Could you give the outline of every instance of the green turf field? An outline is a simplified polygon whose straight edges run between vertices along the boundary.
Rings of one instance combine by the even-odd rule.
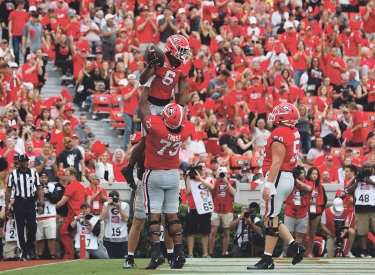
[[[89,274],[102,275],[132,274],[136,275],[141,274],[250,274],[299,274],[303,275],[308,274],[338,274],[342,275],[349,274],[353,275],[360,274],[375,274],[375,259],[361,259],[363,258],[347,259],[343,258],[337,259],[329,259],[325,258],[313,259],[306,259],[300,264],[294,266],[290,263],[292,259],[275,259],[275,270],[253,272],[247,271],[246,267],[250,264],[254,264],[259,259],[188,259],[185,267],[181,270],[171,270],[166,263],[156,270],[146,270],[142,269],[148,264],[149,259],[136,259],[137,269],[122,269],[123,260],[79,260],[19,269],[11,271],[5,271],[4,274],[31,275],[80,275]],[[3,261],[2,265],[7,263]]]

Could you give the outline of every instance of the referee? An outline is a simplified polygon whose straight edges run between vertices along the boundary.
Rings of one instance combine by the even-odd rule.
[[[6,192],[6,206],[5,208],[7,217],[9,214],[8,206],[10,201],[12,190],[14,190],[14,196],[15,200],[13,208],[14,209],[19,245],[22,251],[20,256],[20,260],[26,261],[27,256],[31,259],[35,259],[34,248],[35,237],[37,228],[36,222],[35,201],[36,194],[40,202],[44,201],[43,193],[41,185],[39,181],[39,177],[36,171],[30,169],[28,166],[29,159],[27,155],[23,154],[18,157],[19,168],[12,171],[9,175]],[[44,203],[38,203],[38,214],[44,214]],[[27,238],[27,245],[25,242],[24,230],[25,228],[25,222],[26,220]]]

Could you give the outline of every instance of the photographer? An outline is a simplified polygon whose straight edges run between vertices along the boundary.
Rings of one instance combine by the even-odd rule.
[[[350,228],[341,228],[344,227],[348,227],[349,221],[348,210],[343,207],[343,202],[341,198],[335,198],[333,202],[333,206],[325,209],[322,215],[321,220],[321,228],[327,235],[326,250],[327,248],[327,257],[330,258],[337,256],[337,252],[341,252],[342,243],[344,238],[348,238],[348,252],[345,257],[352,258],[356,258],[350,251],[354,242],[355,237],[355,233],[354,229]],[[341,251],[337,251],[338,248]]]
[[[355,203],[354,208],[356,215],[355,228],[359,236],[362,250],[361,255],[362,258],[372,258],[372,257],[367,249],[367,236],[371,227],[371,232],[375,235],[375,229],[373,225],[375,222],[375,183],[374,168],[372,162],[365,162],[363,166],[362,170],[357,173],[355,181],[348,187],[348,194],[354,196]]]
[[[302,243],[303,238],[304,234],[306,234],[309,218],[308,212],[309,210],[311,194],[313,187],[313,183],[305,179],[306,173],[303,167],[297,166],[292,170],[295,181],[294,187],[291,193],[286,199],[286,203],[284,223],[287,228],[291,234],[296,233],[295,238],[297,242]],[[288,243],[284,243],[283,251],[280,258],[287,256],[288,247]]]
[[[189,211],[188,212],[186,220],[186,229],[188,236],[188,257],[193,259],[194,237],[198,232],[198,224],[199,226],[199,232],[201,235],[201,240],[203,252],[203,257],[210,258],[208,254],[208,235],[211,230],[211,225],[210,214],[213,210],[213,202],[211,192],[214,188],[214,182],[212,178],[203,176],[205,174],[206,166],[205,162],[198,162],[195,166],[191,165],[188,169],[186,175],[186,186],[185,193],[187,197]]]
[[[80,259],[80,235],[85,235],[86,249],[86,259],[90,259],[94,258],[101,259],[108,259],[109,257],[105,248],[102,244],[98,239],[100,232],[100,219],[90,214],[90,207],[88,203],[85,202],[81,204],[80,209],[81,213],[77,216],[74,219],[68,226],[67,231],[71,232],[77,229],[74,239],[75,245],[74,244],[76,258]]]
[[[233,207],[234,197],[236,193],[236,187],[235,180],[229,180],[228,169],[225,167],[221,167],[218,169],[218,173],[219,177],[216,180],[214,189],[212,193],[214,200],[214,210],[211,217],[211,224],[210,247],[209,245],[210,254],[213,254],[214,251],[216,235],[221,221],[223,228],[223,236],[224,234],[223,243],[222,254],[223,256],[227,255],[228,245],[229,247],[230,229],[230,223],[233,219]]]
[[[260,218],[256,217],[256,213],[259,207],[257,203],[253,202],[249,206],[243,206],[241,209],[241,213],[238,218],[232,221],[230,225],[229,229],[236,229],[236,235],[235,235],[233,248],[232,257],[247,257],[254,247],[255,255],[259,250],[262,245],[263,245],[264,239],[261,233],[261,223]],[[250,254],[253,256],[253,253]]]
[[[127,255],[128,245],[128,235],[127,224],[129,216],[129,205],[125,202],[120,201],[119,193],[115,189],[109,193],[109,197],[108,202],[104,203],[103,211],[101,215],[101,219],[105,221],[104,245],[107,250],[108,254],[111,259],[116,258],[123,258]]]
[[[42,186],[44,200],[45,201],[41,202],[45,204],[45,210],[43,214],[36,213],[37,228],[36,237],[37,248],[37,252],[39,259],[43,259],[44,241],[45,239],[48,240],[49,258],[47,259],[55,259],[55,250],[56,228],[56,209],[55,205],[59,200],[59,195],[57,190],[54,184],[48,182],[48,174],[45,172],[40,172],[39,175],[39,179]],[[36,211],[38,207],[39,200],[36,200]]]

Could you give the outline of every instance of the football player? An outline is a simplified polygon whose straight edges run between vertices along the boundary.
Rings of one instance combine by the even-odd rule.
[[[294,254],[292,264],[294,265],[302,261],[306,249],[301,244],[296,242],[283,222],[277,219],[284,201],[292,191],[294,186],[294,180],[292,172],[293,167],[297,164],[300,144],[300,135],[295,125],[298,121],[299,117],[298,109],[293,105],[289,103],[281,103],[273,109],[269,116],[268,120],[273,121],[276,127],[272,132],[265,145],[263,157],[263,165],[262,169],[265,174],[265,182],[261,191],[261,213],[265,227],[266,237],[264,253],[260,261],[253,266],[246,268],[251,270],[262,269],[274,269],[274,263],[272,259],[272,255],[277,242],[280,235],[289,245]]]
[[[164,53],[159,53],[162,51],[152,47],[148,53],[148,63],[145,70],[142,73],[139,80],[140,84],[149,87],[148,98],[148,105],[149,109],[153,115],[160,115],[165,106],[170,103],[170,99],[174,88],[178,83],[178,93],[175,93],[176,104],[177,103],[184,108],[186,102],[187,78],[189,73],[190,65],[188,64],[191,54],[188,40],[183,35],[172,35],[167,39]],[[146,149],[144,136],[141,141],[135,146],[127,167],[123,169],[123,173],[129,185],[134,189],[136,188],[133,173],[134,166],[139,158]]]
[[[164,262],[160,247],[160,221],[161,213],[165,213],[166,223],[166,228],[174,243],[173,260],[170,268],[181,269],[186,261],[183,251],[182,242],[182,230],[181,223],[178,218],[180,179],[179,169],[179,150],[183,142],[194,133],[195,127],[190,121],[186,121],[186,115],[183,107],[174,103],[168,104],[163,110],[161,116],[152,115],[148,105],[148,89],[145,89],[142,93],[140,98],[139,109],[141,121],[147,133],[145,140],[147,149],[145,157],[145,172],[143,176],[142,183],[144,194],[144,204],[146,213],[149,217],[148,228],[151,244],[151,261],[149,265],[153,265],[156,267]]]

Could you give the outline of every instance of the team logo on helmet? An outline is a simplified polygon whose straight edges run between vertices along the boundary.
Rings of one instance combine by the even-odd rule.
[[[168,111],[168,115],[170,115],[170,116],[174,114],[174,109],[173,108],[169,108]]]
[[[178,37],[173,37],[171,40],[174,42],[180,42],[180,38]]]
[[[290,107],[285,105],[284,106],[283,104],[282,109],[287,112],[290,111]]]

